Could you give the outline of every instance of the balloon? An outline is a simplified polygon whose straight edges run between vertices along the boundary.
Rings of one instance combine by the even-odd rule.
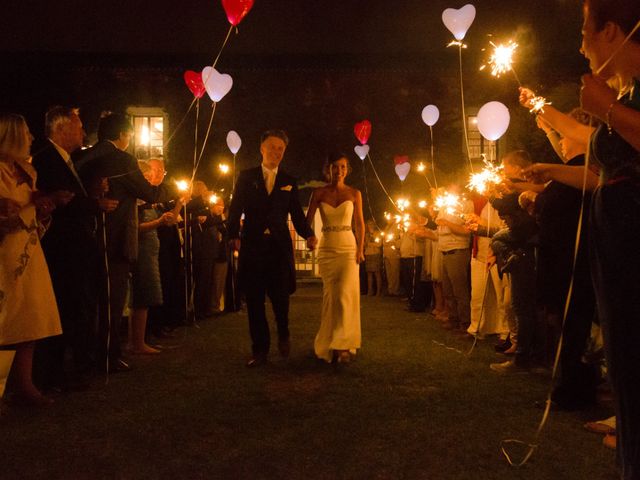
[[[439,112],[438,108],[434,105],[428,105],[422,110],[422,114],[421,114],[423,122],[430,127],[436,124],[439,118]]]
[[[364,120],[354,125],[354,132],[356,137],[360,142],[363,145],[367,144],[369,138],[371,134],[371,124],[368,120]]]
[[[403,162],[405,163],[396,164],[395,169],[395,171],[401,181],[405,180],[411,168],[411,166],[409,162]]]
[[[355,153],[356,153],[361,160],[365,159],[369,152],[369,146],[367,145],[359,145],[354,148]]]
[[[227,74],[221,74],[214,67],[207,66],[202,71],[202,79],[207,92],[213,102],[219,102],[230,90],[233,84],[233,81],[231,76]]]
[[[467,32],[474,20],[476,13],[475,7],[471,4],[468,4],[459,9],[448,8],[443,11],[442,16],[442,20],[447,29],[451,32],[458,41],[463,40]]]
[[[404,163],[408,163],[409,161],[409,157],[406,155],[396,155],[394,158],[394,163],[395,165],[399,165]]]
[[[187,86],[196,98],[201,98],[204,94],[206,90],[202,80],[202,76],[201,73],[188,70],[184,72],[184,79]]]
[[[241,22],[251,9],[254,3],[254,0],[222,0],[222,5],[226,13],[228,20],[231,25],[236,26]]]
[[[241,147],[242,142],[240,137],[237,132],[232,130],[228,132],[226,139],[227,145],[229,149],[235,156],[238,152]]]
[[[503,104],[497,101],[493,101],[487,103],[480,108],[477,117],[477,122],[478,128],[483,137],[491,141],[498,140],[506,131],[509,125],[510,119],[509,109]]]

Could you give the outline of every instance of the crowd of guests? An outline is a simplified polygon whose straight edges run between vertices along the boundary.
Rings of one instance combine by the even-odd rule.
[[[0,286],[0,343],[2,391],[7,383],[5,399],[14,404],[42,406],[52,403],[51,393],[88,389],[96,375],[128,371],[135,355],[159,355],[164,340],[176,337],[176,327],[237,309],[237,298],[226,293],[228,282],[233,282],[225,220],[224,197],[212,193],[201,180],[188,191],[179,191],[174,181],[165,181],[166,172],[162,158],[136,159],[127,152],[134,129],[126,116],[112,112],[100,118],[95,146],[83,149],[84,131],[78,109],[58,106],[48,109],[45,119],[46,139],[34,145],[27,124],[19,114],[0,115],[0,240],[2,244]]]

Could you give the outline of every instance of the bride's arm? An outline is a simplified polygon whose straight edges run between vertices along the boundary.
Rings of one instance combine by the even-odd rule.
[[[364,261],[364,241],[365,229],[362,206],[362,196],[359,190],[355,190],[355,203],[354,214],[355,234],[357,245],[356,260],[358,264]]]
[[[309,205],[306,216],[306,221],[311,228],[316,211],[318,207],[318,190],[314,189],[311,196]]]

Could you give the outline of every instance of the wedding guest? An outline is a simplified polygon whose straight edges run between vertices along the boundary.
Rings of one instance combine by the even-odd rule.
[[[69,194],[60,195],[56,198],[39,195],[36,191],[36,173],[30,162],[30,149],[32,138],[24,118],[20,115],[3,113],[0,117],[0,348],[15,350],[15,355],[8,382],[15,402],[35,406],[42,406],[52,403],[50,399],[42,395],[32,382],[32,365],[35,340],[62,334],[58,311],[48,269],[39,239],[39,222],[48,219],[55,206],[55,200],[64,205],[72,198]]]
[[[365,268],[367,275],[367,295],[372,296],[377,295],[378,297],[382,296],[382,245],[381,234],[377,230],[376,223],[372,220],[366,221],[365,246],[364,252],[365,256]]]

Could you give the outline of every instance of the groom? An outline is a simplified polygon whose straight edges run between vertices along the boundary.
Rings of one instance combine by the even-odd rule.
[[[270,345],[270,334],[265,311],[265,293],[270,298],[275,316],[278,334],[278,347],[282,357],[288,357],[290,349],[288,322],[289,296],[296,288],[292,238],[287,222],[289,215],[297,232],[307,240],[307,247],[313,251],[317,243],[314,233],[307,223],[299,201],[295,179],[279,168],[288,143],[286,132],[279,130],[270,130],[262,134],[260,148],[262,159],[261,166],[241,172],[236,183],[229,211],[228,226],[232,247],[239,252],[239,284],[246,297],[252,346],[252,358],[247,362],[247,367],[256,367],[266,363]],[[244,222],[240,234],[240,220],[244,213]]]

